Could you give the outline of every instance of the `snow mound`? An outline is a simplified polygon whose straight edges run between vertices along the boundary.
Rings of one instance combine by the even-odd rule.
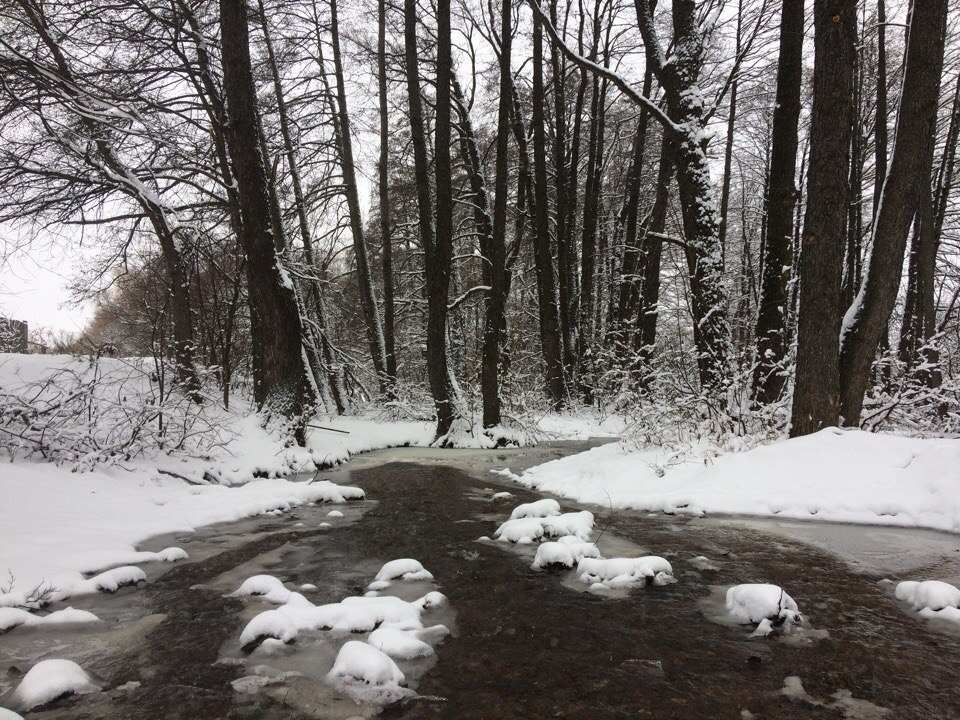
[[[253,596],[261,596],[269,602],[276,604],[283,604],[289,601],[291,593],[278,578],[270,575],[256,575],[246,579],[231,595],[236,597]]]
[[[447,597],[443,594],[437,591],[432,591],[411,603],[422,610],[426,610],[444,606],[448,603]]]
[[[188,559],[189,557],[188,553],[181,548],[177,547],[169,547],[155,553],[156,560],[163,562],[174,562]]]
[[[779,627],[785,624],[798,624],[802,622],[802,617],[796,602],[778,585],[761,583],[736,585],[728,589],[726,595],[726,608],[729,615],[739,624],[757,624],[759,635],[768,634],[775,627]]]
[[[22,716],[12,711],[2,707],[0,707],[0,720],[24,720]]]
[[[122,566],[105,571],[77,584],[69,591],[69,595],[91,594],[96,592],[115,593],[120,587],[135,585],[146,581],[147,577],[143,570],[134,566]]]
[[[595,544],[588,542],[584,542],[573,536],[564,536],[555,541],[545,542],[539,545],[531,568],[538,570],[556,566],[561,566],[567,568],[573,568],[583,558],[600,558],[600,552]]]
[[[925,581],[905,581],[898,584],[895,591],[897,599],[907,602],[916,610],[939,611],[948,608],[960,608],[960,589],[948,583],[935,580]]]
[[[320,480],[309,483],[309,487],[313,492],[313,502],[320,503],[326,503],[343,504],[353,500],[363,500],[365,497],[365,491],[358,487],[339,485],[326,480]]]
[[[513,497],[512,493],[505,491],[495,492],[491,497],[491,500],[496,501],[509,499]]]
[[[399,685],[405,682],[405,676],[393,660],[380,650],[369,644],[359,641],[349,641],[341,647],[328,678],[351,679],[373,685],[385,685],[394,684]]]
[[[13,694],[14,703],[21,709],[28,710],[51,702],[66,695],[98,692],[99,688],[79,665],[69,660],[59,659],[48,659],[35,664],[23,678]]]
[[[405,631],[390,627],[382,627],[373,631],[369,636],[367,642],[390,657],[398,659],[411,659],[430,656],[434,653],[433,648],[428,644],[417,637],[416,633],[409,631]]]
[[[240,636],[240,645],[245,648],[265,638],[274,638],[284,643],[291,643],[296,639],[298,632],[298,627],[288,613],[284,612],[280,609],[273,609],[259,613],[246,625]]]
[[[514,518],[506,521],[495,531],[494,537],[502,541],[525,544],[538,541],[542,538],[558,538],[564,536],[574,536],[583,541],[589,541],[594,523],[594,515],[588,511],[580,511],[544,517],[532,517]]]
[[[343,512],[336,510],[331,510],[331,511],[327,513],[327,517],[334,518],[343,518],[344,516]]]
[[[409,558],[403,558],[386,562],[375,576],[375,583],[388,582],[394,580],[416,581],[421,580],[429,581],[433,579],[433,575],[417,560]],[[377,587],[369,587],[374,590],[381,589],[386,586],[381,585]]]
[[[98,622],[99,618],[94,614],[88,611],[75,609],[70,607],[53,612],[47,615],[36,615],[23,609],[3,607],[0,611],[0,634],[21,626],[41,626],[88,623]]]
[[[603,559],[584,557],[577,564],[577,575],[582,583],[592,586],[598,583],[611,588],[618,588],[649,584],[664,585],[675,582],[672,566],[667,560],[658,556],[644,556],[635,558],[615,558]]]
[[[509,519],[530,518],[541,518],[554,515],[561,515],[561,509],[559,504],[555,499],[546,498],[529,503],[522,504],[514,508]]]

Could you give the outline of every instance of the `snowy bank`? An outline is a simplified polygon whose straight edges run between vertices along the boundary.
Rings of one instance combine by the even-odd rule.
[[[0,586],[0,605],[22,603],[14,596],[28,593],[41,583],[66,591],[88,585],[83,575],[109,566],[162,559],[160,554],[137,552],[134,545],[150,537],[173,532],[187,532],[212,523],[235,520],[277,509],[284,510],[309,502],[339,502],[363,496],[362,491],[326,482],[307,483],[268,478],[232,488],[217,485],[191,486],[175,478],[158,474],[126,473],[117,469],[72,474],[51,464],[21,463],[5,465],[0,473],[0,533],[0,578],[11,574],[15,582],[15,592],[5,598]]]
[[[923,527],[960,533],[960,439],[922,439],[831,428],[809,436],[781,441],[740,453],[731,453],[714,458],[694,454],[681,458],[662,448],[633,450],[618,442],[536,466],[514,480],[534,489],[608,507],[695,514],[710,513],[741,514],[873,524]]]

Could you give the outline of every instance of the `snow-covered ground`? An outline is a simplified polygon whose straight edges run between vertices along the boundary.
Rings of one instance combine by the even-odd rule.
[[[929,528],[960,533],[960,439],[923,439],[850,430],[827,429],[809,436],[776,442],[744,452],[715,455],[692,453],[682,456],[661,448],[635,450],[622,443],[612,443],[531,468],[519,476],[510,474],[518,483],[541,491],[607,507],[696,514],[707,513],[739,514]]]

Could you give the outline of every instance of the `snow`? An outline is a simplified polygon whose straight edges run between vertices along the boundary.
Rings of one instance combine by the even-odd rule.
[[[421,640],[412,632],[390,627],[382,627],[373,631],[369,636],[367,642],[390,657],[398,659],[410,659],[429,656],[434,653],[433,648],[428,644]]]
[[[916,438],[829,428],[809,436],[779,441],[743,452],[716,453],[715,449],[698,447],[683,455],[665,448],[635,449],[624,443],[612,443],[534,467],[516,479],[525,486],[579,501],[617,508],[698,514],[706,512],[920,527],[960,533],[960,440]]]
[[[553,566],[561,566],[572,569],[582,558],[600,558],[600,551],[594,543],[584,542],[575,537],[569,536],[563,536],[556,541],[544,542],[539,545],[533,562],[531,566],[534,569],[544,569]]]
[[[561,509],[559,504],[555,499],[546,498],[529,503],[519,505],[511,512],[510,519],[529,518],[542,518],[561,514]]]
[[[269,602],[276,604],[284,604],[290,599],[291,593],[278,578],[270,575],[257,575],[246,579],[231,595],[240,597],[247,596],[262,596]]]
[[[0,607],[0,634],[21,626],[54,626],[58,625],[90,623],[98,622],[99,618],[91,612],[70,607],[64,608],[45,615],[37,615],[21,608],[5,607]]]
[[[267,478],[233,488],[216,485],[192,486],[168,475],[124,472],[116,468],[76,474],[50,464],[15,463],[3,465],[0,471],[0,497],[16,500],[0,503],[0,578],[12,574],[15,584],[11,592],[0,592],[0,606],[24,604],[32,590],[42,584],[57,589],[62,597],[103,589],[111,592],[120,570],[113,570],[86,581],[82,575],[122,563],[177,560],[187,556],[178,548],[167,548],[159,553],[139,552],[133,546],[155,535],[187,532],[212,523],[235,520],[277,509],[285,510],[311,502],[341,503],[363,497],[363,491],[325,481],[309,483]]]
[[[613,558],[605,559],[585,557],[578,562],[576,572],[581,582],[590,586],[599,583],[609,588],[620,588],[636,586],[643,586],[648,584],[663,585],[674,582],[673,569],[668,561],[658,556],[644,556],[633,558]]]
[[[285,643],[292,643],[296,638],[299,630],[290,615],[279,609],[273,609],[259,613],[246,625],[241,634],[240,639],[241,646],[245,647],[263,638],[273,638]]]
[[[580,511],[544,517],[522,517],[508,520],[499,526],[493,536],[501,541],[525,544],[537,541],[544,537],[553,538],[564,536],[574,536],[584,541],[589,541],[594,522],[594,515],[588,511]]]
[[[784,623],[800,623],[801,617],[797,604],[783,588],[772,584],[741,584],[729,588],[726,594],[726,608],[731,618],[740,624],[759,624],[767,621],[767,627]]]
[[[935,612],[950,608],[955,609],[960,608],[960,589],[946,582],[935,580],[925,581],[902,581],[896,587],[895,594],[898,599],[908,603],[917,611],[926,610]]]
[[[70,660],[58,659],[47,659],[36,664],[26,673],[13,694],[14,703],[21,709],[28,710],[50,702],[64,695],[96,692],[100,689],[92,681],[88,674],[78,665]]]
[[[344,515],[341,511],[333,510],[327,513],[327,517],[334,518],[342,518],[345,516]]]
[[[393,660],[386,654],[372,645],[354,640],[346,643],[341,647],[333,666],[327,676],[328,680],[336,687],[353,695],[350,691],[355,689],[358,684],[373,686],[385,689],[399,689],[405,681],[405,676]]]
[[[491,497],[491,500],[496,501],[509,499],[513,497],[512,493],[505,491],[495,492]]]
[[[419,561],[409,558],[403,558],[390,561],[383,565],[375,577],[376,587],[371,585],[369,589],[378,590],[386,587],[381,583],[399,579],[408,581],[432,580],[433,576]]]
[[[22,716],[12,711],[2,707],[0,707],[0,720],[23,720]]]

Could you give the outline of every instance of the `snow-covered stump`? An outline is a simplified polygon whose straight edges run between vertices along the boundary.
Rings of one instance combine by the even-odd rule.
[[[800,625],[803,621],[798,605],[786,591],[778,585],[761,583],[757,584],[740,584],[727,589],[725,603],[727,612],[730,618],[739,624],[756,626],[751,636],[765,637],[777,630],[788,631],[795,625]]]
[[[12,696],[14,704],[19,710],[28,711],[67,696],[77,694],[85,694],[99,692],[100,688],[82,668],[73,661],[62,659],[48,659],[38,663],[29,670],[18,685]]]

